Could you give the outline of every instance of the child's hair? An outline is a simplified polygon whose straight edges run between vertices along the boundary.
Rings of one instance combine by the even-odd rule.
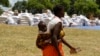
[[[40,31],[41,31],[45,32],[47,29],[47,28],[46,24],[42,21],[40,21],[38,25],[39,32]]]

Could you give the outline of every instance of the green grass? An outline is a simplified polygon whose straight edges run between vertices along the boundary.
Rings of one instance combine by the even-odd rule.
[[[3,24],[4,25],[0,24],[0,56],[42,56],[42,54],[41,50],[37,48],[35,44],[36,38],[38,31],[36,25],[35,27],[29,26],[11,26]],[[72,46],[76,47],[80,47],[82,51],[76,54],[70,54],[69,52],[69,48],[64,45],[63,44],[64,49],[63,47],[65,55],[66,56],[100,56],[100,43],[99,45],[100,41],[100,31],[94,30],[96,31],[92,30],[86,30],[72,29],[67,28],[65,29],[64,30],[66,34],[66,36],[64,37],[68,43],[69,42]]]

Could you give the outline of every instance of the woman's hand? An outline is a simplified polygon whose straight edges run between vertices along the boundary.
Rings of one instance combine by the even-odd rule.
[[[70,54],[74,54],[82,50],[79,48],[71,48],[70,50]]]

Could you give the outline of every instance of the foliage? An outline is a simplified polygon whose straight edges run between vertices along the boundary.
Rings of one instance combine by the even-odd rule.
[[[11,6],[9,4],[9,0],[0,0],[0,5],[2,5],[7,7]]]
[[[70,0],[62,0],[61,2],[61,6],[62,4],[65,8],[65,12],[66,10],[67,12],[70,7],[71,0],[70,2]]]
[[[3,11],[0,7],[0,16],[3,12]]]
[[[28,2],[27,9],[31,11],[32,13],[36,13],[42,11],[43,7],[44,8],[46,7],[42,4],[37,2],[39,1],[35,0],[34,1],[32,0],[28,0]]]
[[[14,5],[13,9],[23,10],[28,9],[29,12],[36,13],[41,13],[43,9],[51,9],[52,11],[52,9],[55,5],[60,4],[64,6],[65,7],[65,11],[69,13],[70,14],[76,13],[79,14],[85,14],[90,12],[95,13],[97,13],[97,10],[100,9],[100,4],[99,3],[100,1],[98,0],[94,1],[96,0],[30,0],[26,1],[22,0],[24,1],[19,1]]]
[[[10,0],[0,0],[0,5],[7,7],[9,7],[10,6],[9,1]],[[1,15],[3,11],[0,6],[0,13]]]
[[[76,0],[70,0],[70,6],[67,12],[68,12],[69,15],[71,15],[75,13],[75,11],[74,4]]]
[[[28,8],[35,8],[37,10],[43,11],[41,10],[46,9],[51,9],[51,11],[53,7],[58,4],[61,4],[65,6],[65,7],[66,12],[69,7],[70,7],[69,3],[70,5],[70,0],[33,0],[35,1],[31,0],[28,0]]]
[[[99,10],[100,8],[100,0],[96,0],[96,2],[99,6]]]
[[[100,0],[96,0],[96,3],[100,5]]]
[[[98,9],[97,12],[97,14],[100,14],[100,9]]]
[[[97,3],[92,0],[87,0],[89,1],[85,0],[77,0],[77,2],[76,0],[74,5],[75,7],[75,11],[79,14],[85,14],[90,12],[95,13],[98,8],[98,5],[96,4]]]
[[[27,9],[26,5],[27,7],[27,2],[25,1],[20,1],[16,2],[13,8],[13,10],[25,11],[25,9]]]
[[[53,5],[53,3],[49,0],[40,0],[39,2],[39,0],[37,1],[46,7],[46,8],[51,9],[52,9]]]

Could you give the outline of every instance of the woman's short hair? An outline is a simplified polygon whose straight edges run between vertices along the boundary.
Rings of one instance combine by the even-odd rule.
[[[54,16],[55,14],[56,16],[59,12],[60,11],[64,9],[64,6],[60,5],[56,5],[53,9]]]

